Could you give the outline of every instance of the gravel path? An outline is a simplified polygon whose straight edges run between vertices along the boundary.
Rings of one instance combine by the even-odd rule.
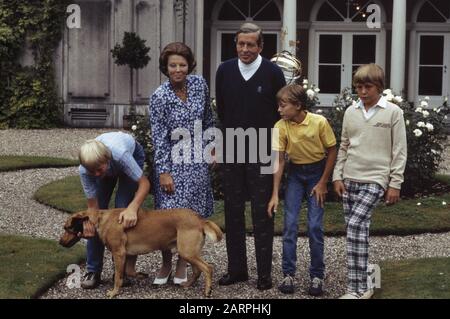
[[[32,198],[35,191],[41,186],[58,179],[78,173],[76,168],[65,168],[61,169],[39,169],[0,173],[0,200],[2,207],[0,214],[0,233],[19,234],[56,240],[61,233],[63,224],[68,215],[59,211],[37,203]],[[283,295],[275,288],[262,292],[256,290],[256,273],[253,238],[248,236],[247,244],[250,281],[229,287],[219,287],[216,282],[226,269],[226,254],[225,239],[216,244],[207,242],[203,251],[204,259],[215,267],[213,282],[213,298],[307,298],[309,253],[307,238],[298,238],[298,271],[295,294],[291,296]],[[0,155],[9,154],[28,154],[75,158],[76,150],[85,139],[92,138],[106,130],[62,130],[40,131],[8,131],[0,131]],[[441,234],[427,234],[403,237],[393,236],[371,238],[371,264],[389,259],[398,260],[408,258],[420,258],[442,256],[450,257],[450,232]],[[130,287],[124,287],[119,298],[178,298],[183,299],[202,298],[203,286],[203,276],[195,286],[189,289],[184,289],[171,285],[156,289],[150,286],[161,260],[160,253],[152,253],[138,258],[138,270],[150,273],[150,278],[136,282]],[[345,239],[341,237],[325,239],[325,262],[327,266],[326,291],[324,298],[336,298],[345,291]],[[66,288],[65,279],[56,283],[42,298],[105,298],[107,290],[112,288],[112,267],[110,254],[106,253],[103,277],[105,282],[98,288],[92,291]],[[276,237],[274,244],[273,271],[274,286],[278,286],[281,276],[281,259],[282,245],[280,237]]]

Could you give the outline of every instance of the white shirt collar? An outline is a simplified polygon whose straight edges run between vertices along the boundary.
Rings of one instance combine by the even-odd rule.
[[[384,109],[387,107],[387,101],[385,97],[383,96],[382,95],[375,106],[374,104],[374,107],[378,106]],[[357,100],[359,101],[355,104],[355,108],[360,108],[364,109],[363,104],[361,100]]]
[[[259,68],[262,62],[262,58],[260,54],[252,63],[248,64],[243,63],[239,58],[238,61],[239,69],[243,77],[246,81],[252,77],[256,72]]]

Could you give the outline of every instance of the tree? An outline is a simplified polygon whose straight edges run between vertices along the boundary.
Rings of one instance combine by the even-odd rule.
[[[148,53],[150,51],[150,47],[145,46],[146,40],[141,39],[140,37],[133,32],[125,32],[123,40],[122,45],[118,44],[115,45],[114,49],[111,50],[114,61],[119,66],[123,65],[127,65],[130,70],[130,114],[134,115],[135,111],[133,97],[133,70],[137,70],[145,67],[151,59]]]

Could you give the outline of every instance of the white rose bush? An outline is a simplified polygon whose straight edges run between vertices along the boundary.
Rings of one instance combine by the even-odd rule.
[[[150,178],[153,166],[153,156],[154,148],[151,139],[151,133],[149,121],[149,117],[147,116],[134,114],[131,120],[131,127],[130,131],[133,136],[141,145],[144,149],[145,155],[146,157],[144,170]]]
[[[409,103],[402,97],[394,94],[391,89],[387,89],[383,93],[387,100],[401,107],[404,113],[405,125],[407,134],[408,152],[408,158],[405,173],[405,181],[402,187],[402,196],[411,197],[427,192],[433,192],[437,191],[438,184],[435,180],[434,177],[443,159],[443,153],[447,136],[445,130],[445,119],[449,115],[450,111],[446,101],[444,100],[441,106],[433,106],[429,104],[430,99],[427,97],[420,101],[417,107]],[[340,141],[343,117],[346,109],[350,106],[357,104],[358,96],[353,94],[351,88],[346,88],[335,99],[333,108],[330,113],[329,120],[333,127],[339,145]]]

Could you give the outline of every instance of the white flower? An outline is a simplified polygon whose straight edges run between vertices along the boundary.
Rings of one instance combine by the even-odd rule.
[[[410,121],[408,120],[406,120],[405,124],[406,122],[406,126],[409,126],[410,125]]]
[[[336,107],[337,112],[338,111],[341,111],[341,108],[340,107]]]
[[[428,97],[427,95],[424,99],[426,100],[424,101],[429,101],[430,99],[429,95]]]
[[[320,109],[319,109],[315,112],[319,114],[323,113],[324,112]]]
[[[434,130],[434,126],[430,123],[428,123],[427,122],[426,127],[428,130],[430,132]]]
[[[435,150],[433,148],[432,150],[431,148],[431,153],[435,154],[435,155],[439,153]]]
[[[422,113],[423,109],[420,107],[419,107],[415,109],[415,112]]]
[[[387,96],[386,94],[386,99],[389,101],[393,101],[394,99],[394,95],[392,94],[388,94]]]
[[[435,112],[438,113],[440,113],[441,109],[439,108],[437,108]]]
[[[416,129],[412,132],[414,133],[416,137],[419,137],[423,134],[421,130],[420,129]]]
[[[442,205],[446,206],[444,205],[446,205],[448,204],[444,201],[443,200]]]
[[[346,99],[348,101],[352,100],[350,96],[347,96]]]
[[[138,126],[134,125],[130,128],[134,131],[138,128],[136,127]]]
[[[420,105],[422,106],[420,107],[428,107],[428,105],[429,105],[427,101],[421,101]]]
[[[137,121],[136,124],[139,124],[141,122]]]
[[[320,90],[319,88],[315,88],[314,90],[317,94],[318,92],[319,94]]]
[[[447,119],[447,115],[443,117],[445,118],[443,119]]]
[[[392,95],[392,90],[390,89],[385,89],[383,92],[383,94],[388,95]]]
[[[445,96],[444,101],[445,102],[449,101],[448,100],[448,96]]]
[[[394,99],[395,102],[399,103],[403,102],[403,98],[400,96],[395,96]]]
[[[307,85],[303,85],[303,87],[305,90],[309,87]]]
[[[421,206],[421,203],[419,202],[418,201],[417,206]]]
[[[423,111],[422,113],[425,118],[427,118],[428,117],[430,113],[427,111]]]
[[[304,79],[303,82],[304,85],[307,85],[309,83],[308,80],[309,79]]]
[[[314,98],[315,94],[315,93],[312,89],[308,89],[306,93],[307,93],[309,99],[310,97],[310,99]]]
[[[425,127],[426,126],[424,122],[421,121],[417,123],[417,127]]]

